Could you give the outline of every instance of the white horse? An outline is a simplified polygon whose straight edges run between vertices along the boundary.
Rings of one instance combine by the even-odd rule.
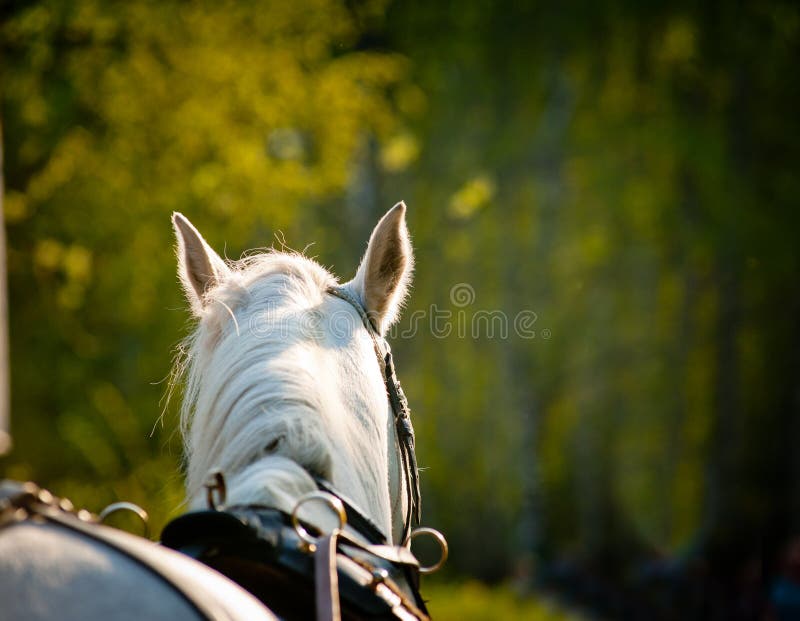
[[[213,468],[225,472],[228,504],[261,503],[290,513],[300,498],[318,487],[312,475],[320,476],[353,501],[382,530],[387,539],[400,545],[407,506],[394,419],[372,338],[354,306],[329,292],[340,283],[317,263],[301,255],[271,251],[228,264],[220,258],[185,217],[177,213],[172,217],[178,241],[178,272],[198,324],[186,345],[182,364],[187,380],[182,416],[187,464],[187,498],[193,508],[206,505],[204,483]],[[396,318],[408,291],[414,259],[405,222],[405,205],[401,202],[389,211],[375,227],[355,278],[342,286],[364,307],[377,332],[383,335]]]
[[[386,213],[374,230],[355,278],[343,285],[317,263],[298,254],[271,251],[234,262],[223,261],[182,214],[172,215],[178,242],[178,272],[198,325],[183,349],[176,375],[187,380],[181,418],[187,459],[187,499],[194,508],[205,506],[204,481],[211,470],[221,470],[227,479],[227,504],[263,504],[291,513],[300,498],[317,489],[316,476],[328,480],[382,531],[387,541],[406,544],[410,482],[392,407],[376,350],[377,340],[395,320],[408,290],[413,262],[402,202]],[[275,618],[255,598],[222,576],[187,557],[147,541],[66,515],[49,495],[0,485],[0,619],[162,619],[171,621],[202,618],[258,620]],[[302,515],[304,520],[324,527],[325,506]],[[180,593],[199,592],[201,602]]]

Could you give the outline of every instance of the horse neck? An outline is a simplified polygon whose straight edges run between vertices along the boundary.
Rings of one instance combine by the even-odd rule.
[[[196,507],[204,505],[203,485],[210,470],[221,469],[228,480],[228,504],[262,503],[290,512],[300,497],[317,488],[311,473],[328,478],[337,490],[351,498],[387,535],[391,536],[392,509],[389,499],[389,448],[393,433],[383,386],[367,335],[355,334],[346,347],[329,340],[310,343],[285,324],[275,338],[261,338],[257,335],[229,330],[210,347],[208,334],[198,333],[191,347],[186,400],[183,413],[187,458],[187,490],[190,503]],[[251,325],[252,316],[238,317],[238,325]]]

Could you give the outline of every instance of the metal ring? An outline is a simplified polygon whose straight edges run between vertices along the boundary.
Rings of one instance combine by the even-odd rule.
[[[442,533],[435,529],[427,527],[422,527],[413,530],[410,535],[409,544],[416,537],[420,535],[429,535],[434,538],[439,545],[441,550],[441,556],[438,562],[432,565],[425,567],[421,566],[419,570],[421,574],[430,574],[439,570],[445,563],[448,558],[449,552],[449,548],[446,539]]]
[[[216,510],[224,506],[226,502],[227,492],[225,479],[223,473],[219,470],[212,470],[209,474],[204,485],[206,489],[206,498],[209,509]],[[215,492],[218,494],[215,499]]]
[[[110,504],[103,509],[98,516],[98,521],[103,524],[108,516],[119,511],[129,511],[137,515],[142,520],[144,528],[144,537],[149,539],[149,515],[142,507],[130,502],[123,501]]]
[[[313,537],[305,528],[300,521],[298,514],[299,508],[304,504],[313,500],[320,500],[327,504],[336,514],[339,520],[338,530],[343,529],[347,522],[347,517],[344,505],[338,497],[326,492],[316,491],[305,495],[299,499],[294,508],[291,515],[292,524],[297,534],[304,542],[310,546],[315,545],[317,538]]]

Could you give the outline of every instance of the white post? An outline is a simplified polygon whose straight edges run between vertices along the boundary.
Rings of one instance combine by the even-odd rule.
[[[5,225],[3,202],[4,188],[3,173],[2,126],[0,123],[0,456],[11,450],[10,421],[9,376],[8,337],[7,319],[8,315],[7,300]]]

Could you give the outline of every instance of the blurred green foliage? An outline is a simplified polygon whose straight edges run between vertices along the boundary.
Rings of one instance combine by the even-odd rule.
[[[565,611],[560,604],[543,599],[531,600],[520,596],[507,587],[502,587],[491,589],[479,582],[472,581],[464,583],[436,583],[426,586],[425,592],[431,617],[440,621],[495,621],[499,619],[526,621],[581,621],[585,618],[578,614]]]
[[[14,453],[0,462],[3,476],[35,480],[93,509],[122,498],[150,509],[157,527],[181,508],[180,449],[173,404],[164,398],[172,348],[186,331],[187,318],[175,277],[169,213],[181,209],[227,257],[278,241],[307,251],[349,278],[374,220],[398,199],[406,199],[417,259],[414,295],[394,338],[399,369],[415,415],[427,522],[446,532],[454,549],[449,574],[528,580],[560,561],[624,583],[644,559],[703,556],[711,567],[744,565],[756,555],[770,568],[785,537],[800,531],[800,392],[800,293],[798,279],[800,107],[800,13],[793,2],[680,3],[400,3],[299,0],[292,2],[43,2],[12,2],[0,10],[0,41],[10,290]],[[534,312],[533,337],[461,334],[456,328],[445,338],[427,325],[410,336],[411,317],[433,305],[469,326],[481,311]],[[449,598],[517,610],[512,596],[469,586]],[[450,295],[455,284],[468,284],[476,297],[465,307]]]

